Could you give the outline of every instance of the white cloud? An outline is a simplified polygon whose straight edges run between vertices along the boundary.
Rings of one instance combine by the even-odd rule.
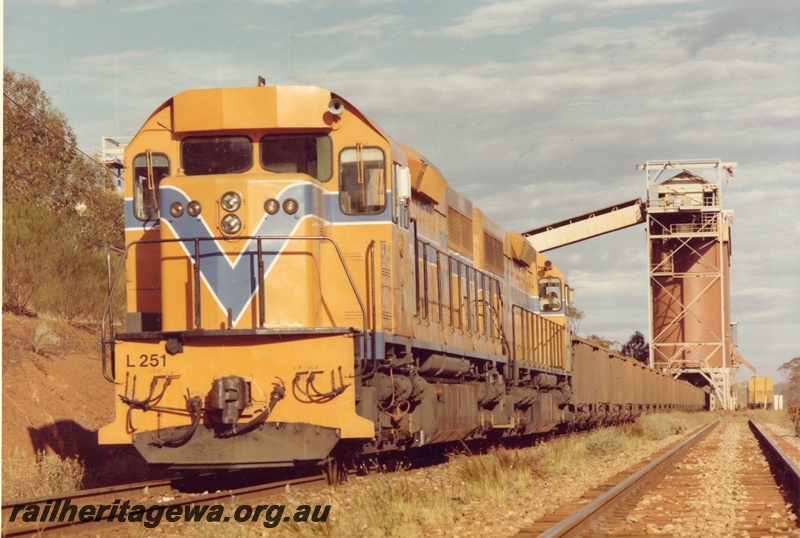
[[[109,0],[6,0],[6,4],[21,4],[36,5],[65,10],[87,10],[94,7],[109,3]],[[159,9],[174,5],[190,3],[195,3],[199,0],[138,0],[134,1],[122,0],[112,0],[111,3],[120,7],[122,11],[137,12]]]
[[[135,1],[124,1],[122,4],[122,11],[127,12],[141,12],[158,10],[173,6],[184,4],[197,4],[203,0],[137,0]]]
[[[468,40],[494,35],[505,35],[514,34],[531,29],[539,22],[550,19],[562,22],[571,22],[592,20],[616,12],[638,8],[653,8],[664,5],[687,4],[697,3],[697,0],[609,0],[598,2],[594,0],[575,0],[567,2],[559,0],[508,0],[510,1],[489,2],[475,9],[454,24],[440,29],[443,36]]]
[[[242,2],[258,4],[263,5],[282,5],[297,4],[306,3],[308,0],[236,0]]]
[[[698,25],[694,25],[680,29],[679,33],[686,41],[691,52],[695,54],[723,40],[729,39],[734,36],[739,37],[746,35],[775,33],[774,29],[770,30],[770,26],[780,26],[779,32],[793,27],[797,29],[797,4],[795,0],[772,0],[768,2],[754,3],[748,0],[735,0],[725,3],[720,10],[706,11],[705,15]]]
[[[462,39],[472,39],[490,35],[500,35],[511,34],[526,30],[538,22],[551,6],[557,4],[557,0],[514,0],[492,3],[477,8],[454,25],[441,29],[442,35]]]
[[[59,9],[70,10],[82,10],[99,4],[101,0],[17,0],[6,0],[6,4],[26,4],[37,5]]]
[[[328,37],[342,35],[355,39],[369,37],[386,36],[388,31],[405,21],[405,17],[399,16],[374,15],[370,17],[357,20],[348,21],[340,24],[332,25],[303,32],[299,35],[304,36],[324,36]]]

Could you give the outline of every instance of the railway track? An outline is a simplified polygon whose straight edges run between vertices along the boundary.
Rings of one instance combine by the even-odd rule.
[[[517,536],[640,536],[654,534],[666,534],[674,536],[800,536],[800,469],[763,430],[751,422],[713,423],[628,477],[621,476],[520,532]]]
[[[120,527],[133,529],[129,516],[137,505],[147,508],[155,506],[163,507],[162,518],[172,506],[177,513],[185,513],[186,507],[193,506],[230,505],[234,502],[239,505],[259,503],[289,491],[294,491],[324,486],[329,480],[323,475],[310,476],[211,492],[191,493],[175,490],[175,480],[161,480],[79,491],[45,497],[8,502],[2,505],[2,537],[38,536],[42,534],[77,535],[105,533]],[[102,515],[96,512],[81,520],[80,509],[87,506],[96,507],[109,506]],[[120,520],[123,505],[127,500],[126,519]],[[68,505],[76,507],[75,516],[70,519]],[[62,513],[66,514],[63,520],[59,521]],[[142,531],[142,523],[138,524],[138,530]]]
[[[220,521],[238,521],[231,510],[236,506],[247,510],[244,505],[267,505],[269,501],[283,494],[319,488],[329,484],[345,481],[354,475],[390,472],[396,469],[422,468],[439,465],[447,461],[449,456],[439,450],[429,453],[424,450],[411,458],[366,458],[358,464],[345,467],[333,465],[311,474],[292,472],[292,477],[278,480],[274,472],[266,474],[254,472],[224,473],[210,472],[189,477],[180,477],[85,490],[28,499],[2,501],[2,537],[37,536],[43,533],[62,535],[97,535],[120,529],[134,530],[130,516],[135,507],[162,507],[164,515],[172,507],[181,507],[180,514],[187,515],[187,506],[223,506],[227,510]],[[58,520],[68,500],[70,506],[80,507],[91,506],[95,507],[108,506],[103,514],[81,521],[77,510],[72,522],[68,513],[63,522]],[[264,520],[269,514],[253,510],[253,515],[248,520],[253,523]],[[143,518],[139,517],[138,530],[142,530]],[[127,501],[124,519],[119,518]],[[282,521],[290,521],[289,517],[283,516]],[[182,518],[174,522],[186,521]]]

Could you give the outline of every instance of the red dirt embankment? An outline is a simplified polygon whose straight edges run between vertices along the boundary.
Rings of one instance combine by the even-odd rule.
[[[142,473],[141,458],[129,447],[103,447],[97,445],[97,429],[113,420],[114,388],[102,377],[99,325],[72,324],[61,321],[18,316],[4,312],[2,319],[2,457],[4,462],[17,450],[30,455],[42,450],[57,454],[63,458],[78,459],[84,463],[91,485],[100,485],[112,478],[103,479],[104,469],[113,458],[117,466],[135,467]]]

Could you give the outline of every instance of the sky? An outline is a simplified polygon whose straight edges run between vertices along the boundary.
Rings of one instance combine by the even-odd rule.
[[[720,159],[739,163],[734,176],[723,183],[722,205],[734,213],[731,270],[732,319],[739,322],[739,352],[763,374],[779,380],[778,366],[800,355],[800,222],[796,208],[800,198],[800,4],[795,0],[701,0],[407,0],[228,0],[4,0],[4,67],[36,77],[76,132],[81,149],[91,154],[104,136],[132,136],[152,111],[179,91],[204,87],[253,86],[262,75],[270,85],[316,85],[340,94],[398,140],[418,150],[441,170],[449,182],[497,222],[520,232],[647,194],[646,177],[634,167],[648,160]],[[636,329],[648,336],[647,245],[644,226],[638,226],[547,253],[576,289],[576,306],[586,313],[578,331],[625,343]],[[752,375],[743,366],[738,379]]]

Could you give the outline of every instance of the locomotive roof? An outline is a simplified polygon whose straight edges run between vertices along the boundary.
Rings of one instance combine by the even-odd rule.
[[[221,130],[252,129],[255,125],[274,126],[280,128],[306,128],[333,129],[336,118],[329,110],[329,104],[334,99],[341,100],[348,112],[358,117],[389,143],[396,162],[410,168],[413,189],[437,204],[444,202],[446,191],[451,191],[451,198],[468,199],[451,186],[438,168],[413,148],[399,142],[388,134],[375,122],[345,98],[329,90],[314,86],[253,86],[246,87],[208,88],[187,90],[174,95],[155,110],[145,124],[166,107],[172,107],[173,131],[180,133]],[[487,218],[490,229],[506,228]]]

